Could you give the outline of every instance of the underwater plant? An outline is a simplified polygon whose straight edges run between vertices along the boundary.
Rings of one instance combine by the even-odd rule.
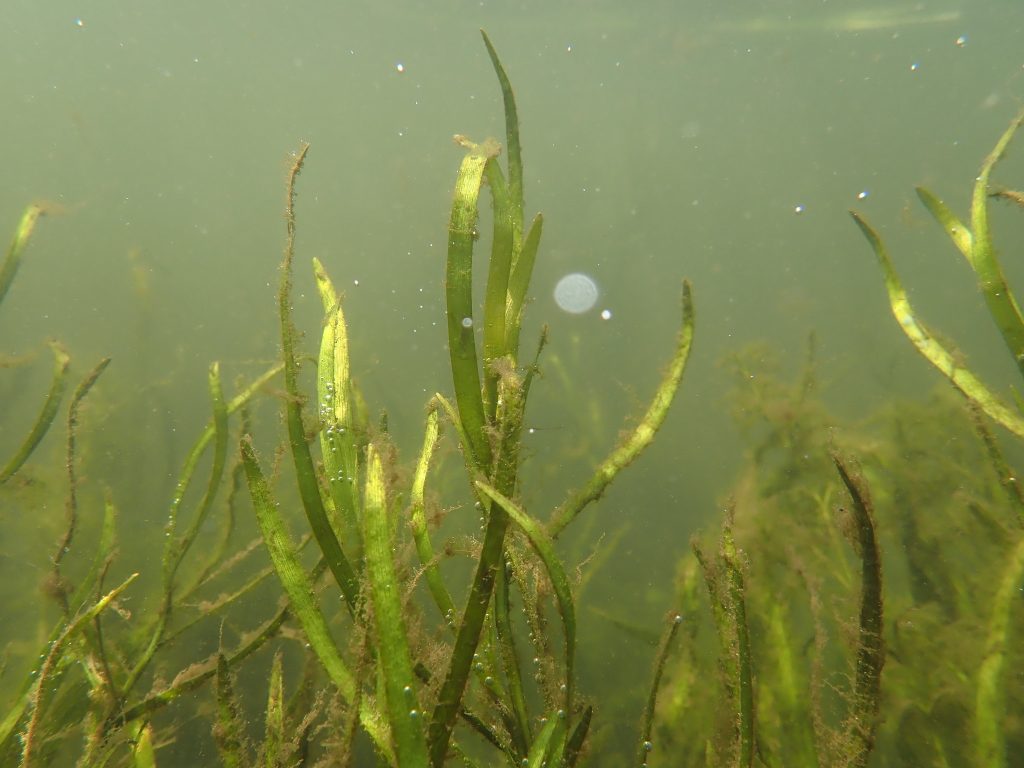
[[[860,214],[851,213],[881,263],[894,317],[920,353],[942,372],[960,396],[944,388],[920,404],[892,403],[861,425],[846,424],[826,409],[818,396],[814,338],[802,373],[791,383],[765,362],[772,357],[763,347],[729,354],[726,362],[735,372],[734,415],[752,445],[747,464],[731,495],[716,551],[695,539],[694,556],[680,561],[677,592],[684,619],[683,650],[664,673],[666,692],[656,718],[656,740],[682,764],[790,766],[1010,766],[1024,747],[1020,644],[1012,639],[1024,629],[1018,598],[1024,579],[1024,496],[1012,464],[1018,446],[1004,448],[990,421],[1022,437],[1020,407],[1003,403],[914,314],[881,238]],[[1024,373],[1024,330],[1019,307],[1004,278],[988,224],[988,199],[994,197],[1020,204],[1024,196],[1013,190],[990,188],[990,174],[1024,119],[1022,110],[987,157],[974,186],[969,229],[932,193],[919,187],[918,196],[971,264],[992,316],[1018,366]],[[717,686],[701,685],[698,674],[708,654],[718,657],[720,673]],[[714,640],[697,617],[710,612]],[[707,608],[701,607],[700,577],[707,587]]]
[[[295,187],[310,146],[303,144],[293,157],[286,184],[286,238],[278,295],[282,361],[228,397],[218,362],[209,367],[210,420],[186,456],[167,515],[159,569],[130,574],[112,589],[105,582],[116,567],[116,507],[108,491],[101,524],[90,520],[96,550],[84,571],[61,566],[67,552],[81,542],[75,452],[79,406],[110,360],[104,360],[89,373],[72,398],[67,421],[67,525],[53,561],[52,591],[60,610],[7,705],[0,726],[0,763],[14,765],[157,766],[165,749],[199,726],[212,734],[219,764],[234,766],[356,765],[435,766],[449,765],[575,766],[585,753],[595,707],[578,691],[575,666],[577,635],[573,584],[554,541],[654,439],[680,385],[693,339],[694,313],[689,282],[683,281],[681,328],[671,360],[647,410],[592,472],[545,520],[524,509],[520,477],[523,422],[548,332],[542,331],[532,358],[520,355],[520,330],[543,225],[540,214],[525,226],[519,122],[511,83],[486,33],[482,36],[504,100],[506,144],[455,137],[465,152],[457,174],[449,224],[445,285],[448,344],[454,399],[437,393],[428,403],[422,448],[406,487],[384,421],[371,427],[361,392],[351,378],[344,304],[322,264],[314,258],[312,271],[325,314],[315,370],[315,399],[305,395],[300,333],[292,320],[292,285],[296,248]],[[479,535],[436,549],[429,524],[440,512],[428,493],[444,422],[455,432],[465,468],[463,490],[453,492],[480,521]],[[279,374],[286,440],[268,473],[255,445],[263,432],[251,409]],[[262,736],[255,744],[236,676],[246,674],[257,650],[273,647]],[[473,263],[481,192],[488,189],[493,225],[482,314],[473,295]],[[59,357],[51,397],[9,476],[16,476],[58,410],[67,360]],[[292,498],[282,463],[290,463],[308,534],[293,538],[287,501]],[[450,587],[440,562],[466,556],[473,576],[464,589]],[[139,619],[131,619],[123,596],[143,580],[156,587]],[[306,668],[292,697],[285,697],[288,662],[280,650],[300,651]],[[246,505],[253,511],[260,538],[240,546],[234,535]],[[285,596],[263,622],[252,627],[251,602]],[[212,654],[181,639],[198,633],[216,644]],[[657,680],[646,711],[640,750],[651,729]],[[193,705],[194,693],[209,683],[214,701]],[[8,258],[0,288],[6,290],[18,261]],[[22,224],[13,251],[19,257],[30,226]],[[204,489],[195,480],[201,467],[209,472]],[[176,706],[195,716],[167,715]],[[271,566],[258,563],[265,549]]]

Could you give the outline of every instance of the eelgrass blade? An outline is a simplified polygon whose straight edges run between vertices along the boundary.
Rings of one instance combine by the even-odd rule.
[[[988,223],[988,211],[989,181],[992,170],[1004,154],[1019,127],[1024,121],[1024,109],[1021,109],[985,160],[975,181],[971,209],[971,227],[973,234],[973,246],[971,252],[971,265],[977,275],[988,309],[1013,356],[1020,372],[1024,376],[1024,318],[1014,295],[1009,289],[992,241]]]
[[[244,726],[241,720],[238,702],[234,692],[228,663],[223,653],[218,652],[217,657],[215,686],[217,707],[216,721],[213,732],[221,765],[225,768],[241,768],[248,764],[244,742]]]
[[[52,677],[69,641],[84,629],[103,611],[138,577],[139,573],[134,573],[118,586],[99,599],[89,608],[71,620],[51,645],[45,660],[40,670],[31,701],[31,715],[22,736],[22,745],[21,768],[31,768],[36,758],[36,745],[43,735],[39,733],[40,723],[46,708],[47,694],[52,683]]]
[[[543,216],[538,213],[534,218],[523,242],[522,247],[513,264],[508,284],[508,296],[505,321],[506,335],[505,348],[512,357],[518,359],[519,339],[524,306],[543,230]]]
[[[484,470],[490,463],[490,448],[485,433],[485,419],[474,327],[474,305],[472,295],[472,262],[480,189],[486,165],[497,155],[499,149],[495,143],[490,141],[477,145],[458,137],[467,150],[457,175],[449,225],[448,248],[446,267],[446,295],[449,350],[456,400],[462,425],[469,442],[467,446],[477,467]]]
[[[138,726],[135,730],[135,734],[133,738],[132,756],[134,768],[157,768],[153,738],[153,731],[152,724],[147,722]]]
[[[963,224],[946,204],[924,187],[918,186],[915,191],[922,203],[946,232],[957,248],[973,267],[973,236],[969,227]]]
[[[885,246],[878,234],[859,213],[851,211],[851,216],[869,242],[883,270],[892,313],[904,332],[920,353],[935,367],[962,393],[977,404],[984,413],[1017,436],[1024,437],[1024,418],[1006,406],[1002,401],[989,391],[971,371],[960,364],[957,358],[935,339],[917,319]]]
[[[66,467],[68,483],[68,491],[65,506],[67,525],[63,535],[52,558],[55,582],[59,586],[62,582],[60,567],[64,557],[69,551],[77,529],[78,513],[77,495],[78,487],[76,448],[79,411],[81,404],[109,363],[110,357],[102,359],[81,381],[73,394],[69,405],[66,432]],[[66,594],[61,586],[60,598],[65,614],[69,614],[69,607]]]
[[[552,538],[556,538],[588,504],[598,499],[621,470],[630,464],[652,441],[656,433],[663,423],[683,376],[693,340],[695,316],[690,282],[684,279],[682,294],[682,327],[678,335],[675,352],[667,370],[645,414],[623,443],[619,446],[600,464],[592,477],[583,488],[573,493],[553,514],[548,526],[548,531]]]
[[[1006,660],[1013,647],[1010,642],[1011,618],[1020,594],[1020,586],[1024,578],[1024,539],[1019,535],[1006,564],[993,602],[985,639],[985,654],[979,669],[974,711],[974,731],[976,735],[976,765],[986,768],[1002,768],[1007,765],[1007,756],[1005,723],[1007,714],[1007,681]]]
[[[332,499],[347,536],[351,536],[353,557],[358,560],[358,532],[359,500],[357,491],[359,474],[359,457],[356,439],[356,421],[353,407],[347,332],[347,327],[340,299],[329,276],[320,261],[314,258],[314,275],[326,317],[321,342],[317,373],[317,387],[321,428],[320,433],[321,453]]]
[[[0,302],[2,302],[13,281],[15,275],[20,265],[24,249],[35,228],[38,219],[44,213],[44,209],[39,204],[30,204],[23,212],[2,266],[0,266]]]
[[[388,718],[399,766],[428,766],[428,756],[422,714],[414,687],[415,682],[408,644],[408,634],[402,614],[401,596],[393,557],[394,546],[391,535],[383,467],[378,449],[372,442],[367,448],[365,503],[363,514],[363,533],[367,576],[377,640],[377,653],[383,679]]]
[[[435,768],[441,768],[445,760],[455,721],[459,714],[468,678],[481,635],[493,591],[496,571],[501,565],[509,517],[499,506],[491,506],[480,554],[477,562],[473,580],[459,623],[448,669],[437,698],[428,729],[428,737],[431,765]]]
[[[565,717],[551,716],[547,721],[531,746],[530,752],[524,760],[523,765],[529,768],[544,768],[549,765],[561,765],[560,755],[564,750],[564,741],[559,748],[560,736],[564,736],[565,728]],[[555,751],[559,752],[558,759],[552,759]]]
[[[486,420],[494,421],[497,405],[497,384],[498,374],[491,364],[506,354],[506,309],[509,280],[514,251],[513,236],[513,216],[508,188],[497,161],[487,162],[485,173],[491,193],[493,229],[491,255],[488,268],[488,277],[485,291],[483,341],[484,367],[484,403]]]
[[[655,657],[652,681],[641,722],[640,737],[636,755],[636,768],[646,768],[648,755],[654,747],[651,737],[658,692],[665,665],[675,637],[682,622],[681,615],[673,613],[670,617],[665,629],[661,636]]]
[[[311,529],[345,600],[351,614],[355,616],[358,599],[359,587],[354,571],[339,542],[336,531],[332,528],[324,507],[315,468],[306,438],[302,415],[303,397],[298,385],[298,365],[295,348],[297,334],[291,317],[291,279],[295,240],[295,217],[294,213],[295,183],[310,145],[304,143],[297,153],[288,174],[286,208],[287,239],[281,269],[278,302],[286,394],[285,405],[289,441],[300,497]]]
[[[208,385],[213,414],[214,440],[213,460],[206,490],[197,510],[185,533],[177,540],[174,535],[174,529],[177,521],[175,515],[169,518],[165,533],[168,537],[168,543],[165,548],[163,565],[165,588],[171,589],[174,577],[182,561],[196,539],[203,524],[206,520],[211,509],[222,480],[227,457],[228,439],[228,416],[220,376],[219,363],[213,362],[208,373]]]
[[[239,441],[253,506],[261,532],[279,579],[291,603],[290,608],[302,627],[312,650],[323,665],[330,679],[344,699],[351,704],[356,698],[355,681],[330,633],[327,623],[314,597],[313,586],[299,562],[292,542],[259,465],[250,436],[246,435]],[[359,709],[361,722],[382,752],[395,764],[393,753],[388,737],[372,707],[364,697],[360,697]]]
[[[858,768],[866,766],[873,747],[878,726],[881,701],[881,676],[885,658],[883,635],[883,607],[881,561],[875,530],[874,513],[868,488],[862,477],[838,453],[833,453],[832,458],[839,474],[851,497],[853,530],[849,534],[851,542],[862,564],[858,639],[854,689],[846,737],[848,765]]]
[[[477,481],[476,486],[502,508],[524,533],[537,553],[544,566],[556,597],[563,625],[565,652],[565,690],[562,717],[567,717],[572,707],[574,684],[574,668],[576,633],[576,623],[574,605],[570,584],[561,562],[554,549],[554,542],[545,531],[543,526],[528,515],[514,502],[484,481]]]
[[[279,651],[273,659],[270,677],[265,722],[265,736],[263,744],[262,755],[263,764],[267,766],[276,766],[283,765],[284,747],[288,740],[285,730],[284,707],[284,692],[282,658]]]
[[[718,558],[713,560],[708,557],[696,540],[692,540],[692,548],[704,576],[720,648],[719,661],[726,683],[725,687],[731,709],[735,714],[732,727],[734,742],[731,750],[738,768],[750,768],[755,750],[754,735],[754,704],[752,666],[748,628],[746,622],[745,597],[742,570],[732,533],[734,507],[726,509]]]
[[[732,532],[731,518],[723,528],[721,556],[724,567],[731,619],[735,635],[736,671],[737,675],[735,680],[737,713],[736,728],[738,743],[738,765],[744,768],[752,767],[755,751],[753,674],[749,632],[746,619],[745,590],[742,569]]]
[[[70,358],[63,346],[58,342],[52,340],[49,344],[54,355],[54,367],[50,388],[35,423],[18,450],[0,471],[0,485],[10,479],[21,467],[30,456],[47,432],[55,417],[66,387],[66,379]]]
[[[325,619],[314,597],[313,587],[299,561],[293,544],[258,463],[250,436],[246,435],[239,441],[253,507],[265,544],[281,583],[291,602],[291,608],[303,628],[312,649],[320,660],[332,681],[346,700],[351,700],[354,694],[354,681],[329,630]]]
[[[574,768],[578,760],[587,737],[592,719],[593,707],[588,705],[585,708],[580,719],[577,723],[567,741],[564,753],[564,760],[567,768]]]
[[[523,171],[517,109],[513,90],[509,79],[495,49],[485,31],[480,31],[499,82],[502,93],[506,128],[506,151],[508,166],[508,194],[510,206],[510,219],[512,224],[513,252],[519,253],[522,234],[524,200],[523,193]]]
[[[429,407],[422,449],[416,467],[411,490],[409,518],[414,542],[420,562],[423,568],[429,591],[448,628],[454,629],[456,610],[449,592],[442,579],[428,531],[425,507],[425,484],[431,460],[439,435],[439,420],[437,400],[432,400]]]

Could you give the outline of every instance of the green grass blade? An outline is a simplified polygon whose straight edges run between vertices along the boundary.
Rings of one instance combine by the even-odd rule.
[[[640,737],[636,755],[636,767],[646,766],[649,753],[653,748],[651,737],[658,692],[665,665],[675,637],[682,622],[682,617],[678,614],[673,613],[670,618],[661,636],[655,658],[653,678],[641,722]]]
[[[971,232],[942,201],[925,188],[918,185],[916,191],[919,198],[926,208],[943,228],[956,246],[973,267],[973,237]]]
[[[675,353],[650,405],[641,420],[621,445],[615,449],[599,466],[592,477],[582,489],[573,493],[553,514],[547,529],[552,538],[556,538],[588,504],[598,499],[620,471],[630,464],[652,441],[656,433],[663,423],[681,381],[691,349],[694,331],[695,315],[692,299],[692,289],[689,281],[684,281],[682,295],[682,327],[678,336]]]
[[[299,561],[295,549],[258,463],[250,436],[243,436],[240,445],[249,489],[255,513],[265,544],[281,583],[291,602],[292,610],[303,628],[312,649],[320,660],[332,681],[347,701],[354,697],[354,680],[330,634],[327,624],[314,597],[313,587]]]
[[[1024,108],[1013,120],[984,162],[976,179],[972,198],[971,219],[974,240],[973,244],[971,264],[976,274],[989,311],[997,325],[1022,375],[1024,375],[1024,318],[1013,294],[1007,284],[993,244],[988,224],[988,211],[989,181],[992,170],[1004,154],[1014,135],[1024,120]]]
[[[34,230],[39,217],[44,214],[44,210],[39,204],[32,204],[27,207],[23,213],[15,232],[15,235],[9,248],[3,264],[0,268],[0,302],[1,304],[13,281],[21,262],[23,252]]]
[[[721,552],[724,567],[729,605],[728,609],[735,634],[736,670],[735,686],[737,711],[736,728],[738,743],[738,765],[747,768],[753,765],[755,751],[753,674],[749,632],[746,616],[745,590],[742,567],[732,533],[732,520],[728,519],[723,529]]]
[[[428,756],[422,715],[417,698],[406,629],[402,613],[402,602],[393,556],[394,547],[391,535],[382,461],[376,447],[372,442],[368,447],[363,529],[367,575],[377,639],[377,652],[383,679],[388,716],[399,765],[428,766]]]
[[[456,610],[449,592],[441,576],[432,544],[430,540],[425,509],[425,485],[430,463],[439,435],[439,419],[437,400],[432,400],[429,408],[422,448],[412,483],[409,518],[412,533],[419,560],[424,569],[424,573],[430,593],[448,628],[454,629]]]
[[[323,265],[314,258],[314,274],[326,317],[322,336],[317,373],[321,452],[334,506],[340,516],[347,537],[351,537],[351,549],[354,560],[359,558],[358,526],[359,510],[358,486],[359,466],[355,412],[353,408],[347,333],[347,327],[340,299]]]
[[[46,706],[47,694],[50,688],[54,674],[69,642],[89,625],[138,577],[139,573],[134,573],[118,586],[99,599],[88,609],[82,612],[72,620],[50,646],[49,651],[39,673],[31,701],[31,714],[22,737],[22,749],[21,768],[30,768],[34,764],[36,746],[42,735],[38,732]]]
[[[283,669],[281,652],[277,652],[274,657],[271,670],[265,721],[265,735],[262,752],[263,763],[268,766],[277,766],[282,765],[282,759],[285,755],[284,748],[288,741],[288,737],[285,731]]]
[[[46,434],[56,415],[66,387],[66,379],[70,358],[63,346],[54,340],[49,343],[54,356],[54,368],[49,391],[34,425],[18,450],[0,471],[0,485],[11,478],[27,460]]]
[[[170,535],[164,556],[165,583],[169,588],[176,572],[185,556],[198,536],[200,529],[208,516],[222,480],[227,457],[228,439],[228,415],[220,377],[219,364],[215,361],[210,367],[208,375],[208,386],[213,411],[214,445],[213,461],[206,491],[194,516],[187,529],[180,539],[174,540],[174,528],[177,517],[170,517],[166,531]]]
[[[1019,536],[1006,565],[993,602],[985,639],[985,653],[978,674],[974,713],[975,724],[977,765],[986,768],[1002,768],[1007,765],[1006,734],[1007,703],[1006,688],[1006,661],[1014,646],[1010,643],[1011,617],[1020,598],[1020,590],[1024,577],[1024,539]]]
[[[524,240],[521,251],[513,264],[509,280],[505,325],[506,329],[506,349],[514,358],[518,358],[519,339],[524,306],[543,230],[543,216],[538,213],[534,218]]]
[[[221,765],[225,768],[240,768],[248,764],[244,743],[244,726],[241,720],[238,703],[233,688],[230,671],[226,658],[221,652],[217,656],[215,685],[217,708],[216,719],[213,731]]]
[[[561,765],[561,760],[552,760],[552,753],[556,751],[560,753],[564,750],[558,746],[561,741],[560,737],[565,735],[565,718],[554,716],[549,718],[531,746],[530,752],[524,760],[523,765],[529,768],[544,768],[549,765]]]
[[[342,593],[351,614],[355,615],[357,609],[359,586],[353,569],[342,549],[335,531],[330,524],[321,495],[315,468],[306,438],[302,415],[303,397],[298,384],[298,364],[295,350],[297,333],[292,322],[291,309],[291,276],[294,257],[295,231],[294,201],[296,179],[302,168],[309,145],[304,143],[296,155],[288,175],[286,210],[287,239],[282,263],[278,299],[286,396],[285,403],[287,428],[297,483],[304,510],[314,536]]]
[[[279,579],[290,601],[290,609],[301,625],[312,650],[324,667],[332,682],[346,701],[352,703],[356,697],[355,680],[331,634],[326,621],[314,597],[313,585],[300,565],[295,549],[258,463],[250,436],[246,435],[241,440],[240,447],[253,506],[261,532]],[[358,702],[361,722],[376,744],[392,765],[396,764],[389,738],[372,704],[365,695],[360,695]]]
[[[883,636],[883,606],[881,560],[875,529],[874,515],[868,487],[859,473],[855,472],[838,454],[833,453],[832,458],[838,472],[852,499],[853,530],[848,534],[862,565],[858,639],[854,689],[846,736],[848,765],[858,768],[865,768],[875,743],[881,705],[881,677],[885,659]]]
[[[563,717],[567,717],[572,705],[574,682],[574,667],[576,636],[576,624],[574,604],[569,580],[555,551],[553,541],[544,530],[543,526],[528,515],[510,499],[485,482],[477,481],[476,486],[503,509],[522,530],[541,559],[555,593],[563,625],[565,652],[565,697],[563,703]]]
[[[506,309],[508,288],[513,254],[513,218],[508,188],[497,162],[487,162],[485,173],[491,193],[493,228],[491,256],[489,261],[488,276],[485,292],[483,340],[484,360],[484,405],[487,421],[494,421],[496,411],[498,374],[490,364],[506,354]]]
[[[470,442],[468,446],[477,467],[486,468],[490,463],[490,448],[485,433],[485,419],[474,327],[474,305],[472,295],[472,266],[473,246],[476,236],[477,208],[480,189],[486,165],[496,156],[499,149],[493,141],[477,145],[462,139],[461,144],[468,149],[457,175],[450,220],[446,269],[446,290],[449,351],[456,399],[463,428]]]
[[[850,211],[851,215],[871,246],[883,270],[892,313],[908,338],[923,357],[930,362],[962,393],[977,404],[985,414],[1018,436],[1024,437],[1024,418],[1008,407],[998,398],[968,369],[962,366],[957,357],[932,337],[925,327],[917,320],[885,246],[880,237],[860,214]]]
[[[506,148],[508,167],[508,190],[513,241],[513,253],[519,253],[522,234],[524,199],[523,194],[523,175],[518,115],[514,94],[510,81],[486,32],[480,31],[501,88],[506,126]]]

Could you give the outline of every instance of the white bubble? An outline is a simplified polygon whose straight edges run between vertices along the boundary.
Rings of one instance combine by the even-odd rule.
[[[583,273],[570,273],[561,278],[556,285],[554,291],[554,298],[560,309],[573,314],[579,314],[589,311],[596,303],[599,293],[598,288],[593,279]]]
[[[600,317],[604,320],[610,320],[612,316],[610,309],[605,309],[600,313]]]
[[[462,327],[467,329],[472,328],[473,324],[473,318],[468,316],[461,319],[461,323]]]

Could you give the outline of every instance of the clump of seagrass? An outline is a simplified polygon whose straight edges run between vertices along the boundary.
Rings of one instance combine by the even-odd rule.
[[[391,487],[383,436],[375,436],[357,416],[342,303],[323,265],[314,261],[314,272],[326,316],[317,367],[317,409],[321,464],[314,462],[303,424],[296,332],[289,313],[295,230],[295,182],[309,147],[299,149],[288,180],[287,239],[279,295],[289,445],[307,522],[354,627],[373,638],[368,669],[357,675],[347,651],[334,637],[262,472],[250,435],[243,436],[240,446],[253,503],[268,551],[296,618],[335,687],[387,764],[439,767],[464,753],[458,723],[515,764],[574,766],[584,748],[593,710],[577,696],[574,666],[577,640],[574,600],[567,572],[554,547],[554,540],[652,440],[665,417],[680,382],[692,341],[694,318],[689,283],[683,285],[683,325],[672,361],[648,410],[620,446],[602,461],[585,487],[570,493],[545,525],[518,504],[522,424],[546,335],[542,335],[531,363],[520,362],[520,327],[544,220],[538,215],[524,228],[522,169],[517,110],[510,82],[486,34],[484,42],[500,84],[505,107],[507,174],[497,162],[502,149],[494,139],[476,143],[461,135],[455,141],[466,150],[457,175],[449,225],[445,284],[449,351],[455,398],[436,394],[429,405],[423,446],[409,494],[408,522],[426,589],[450,636],[446,662],[429,670],[421,661],[435,654],[412,628],[418,621],[403,602],[408,570],[395,561],[399,535],[407,527],[396,518],[398,489]],[[484,519],[483,539],[474,551],[474,575],[460,610],[440,572],[427,524],[424,494],[443,413],[454,428],[462,450],[468,488]],[[480,194],[485,184],[490,194],[493,228],[481,323],[471,289]],[[554,653],[543,607],[525,584],[534,569],[545,574],[560,619],[561,653]],[[532,633],[525,639],[513,624],[510,605],[514,587],[519,585]],[[523,641],[534,646],[528,656],[542,658],[534,691],[523,668]]]

